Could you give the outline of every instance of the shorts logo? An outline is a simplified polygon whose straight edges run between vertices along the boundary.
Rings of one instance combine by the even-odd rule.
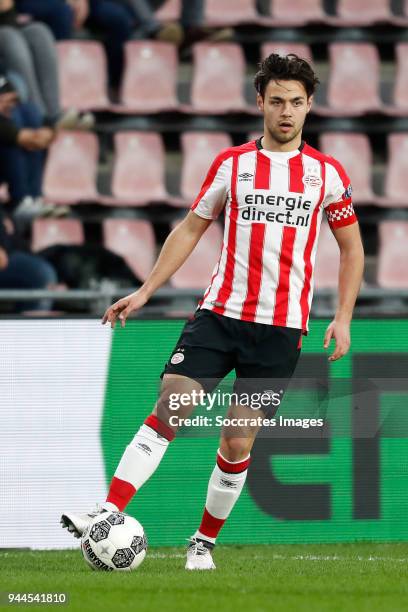
[[[320,176],[309,174],[305,175],[302,179],[302,181],[306,187],[316,188],[320,188],[322,186],[323,182]]]
[[[171,360],[171,364],[175,365],[180,363],[185,360],[184,359],[185,357],[183,353],[176,353],[172,356]]]

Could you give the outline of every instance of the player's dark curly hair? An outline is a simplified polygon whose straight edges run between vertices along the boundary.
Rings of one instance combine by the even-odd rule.
[[[259,71],[255,74],[254,83],[257,92],[264,98],[266,87],[271,80],[294,80],[302,82],[307,93],[308,98],[314,93],[317,85],[320,82],[309,63],[295,54],[290,54],[283,56],[273,53],[259,64]]]

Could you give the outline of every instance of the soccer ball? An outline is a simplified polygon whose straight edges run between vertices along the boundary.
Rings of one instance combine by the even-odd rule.
[[[94,518],[84,531],[81,540],[81,549],[85,560],[92,569],[108,571],[131,571],[136,569],[143,561],[146,555],[147,541],[142,525],[134,518],[122,512],[103,512]]]

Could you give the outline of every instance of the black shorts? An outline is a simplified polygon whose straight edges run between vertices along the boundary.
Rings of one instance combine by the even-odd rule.
[[[206,393],[210,393],[229,372],[235,369],[236,377],[233,390],[238,393],[262,393],[267,390],[276,389],[283,392],[294,372],[300,355],[302,334],[301,329],[242,321],[218,314],[206,309],[201,309],[185,324],[179,339],[160,377],[169,373],[182,375],[198,381],[203,387]]]

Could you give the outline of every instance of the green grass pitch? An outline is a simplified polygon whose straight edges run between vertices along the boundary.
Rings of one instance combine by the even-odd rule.
[[[67,592],[69,597],[68,605],[25,605],[25,609],[32,607],[59,608],[68,612],[107,611],[167,612],[172,611],[239,612],[244,609],[253,612],[318,612],[361,612],[404,612],[408,610],[408,543],[386,544],[358,543],[352,544],[309,545],[219,546],[213,555],[218,569],[212,572],[188,572],[184,570],[184,550],[179,548],[149,548],[145,563],[134,573],[115,573],[94,572],[85,565],[79,550],[61,551],[0,551],[0,590],[4,592]]]

